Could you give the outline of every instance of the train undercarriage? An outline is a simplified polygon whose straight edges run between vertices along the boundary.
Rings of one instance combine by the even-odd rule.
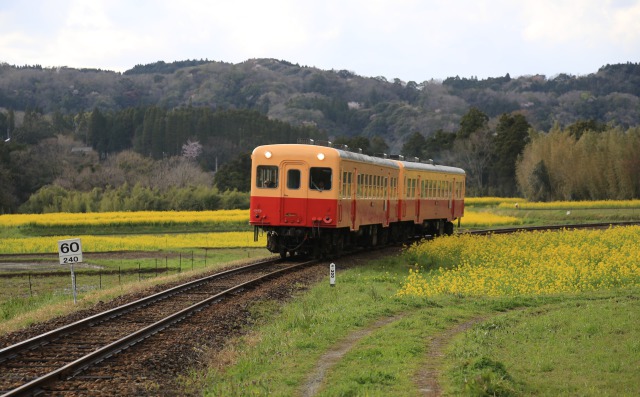
[[[366,247],[382,246],[391,243],[406,241],[417,236],[436,236],[453,234],[454,227],[453,223],[444,219],[426,221],[419,225],[412,222],[399,222],[390,224],[388,228],[381,225],[370,225],[362,226],[356,231],[351,231],[347,228],[327,228],[315,227],[311,228],[293,227],[255,227],[255,237],[257,241],[261,228],[267,237],[267,248],[270,252],[279,254],[283,258],[290,256],[302,256],[323,257],[338,256],[346,249],[350,249],[357,246]]]

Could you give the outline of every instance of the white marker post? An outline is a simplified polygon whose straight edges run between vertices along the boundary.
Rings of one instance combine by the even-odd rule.
[[[59,258],[61,264],[70,264],[71,271],[72,287],[74,302],[75,305],[77,301],[76,281],[73,264],[83,262],[81,242],[79,238],[75,239],[61,240],[58,241]]]
[[[330,285],[331,287],[335,287],[336,277],[335,265],[336,264],[332,263],[330,265]]]

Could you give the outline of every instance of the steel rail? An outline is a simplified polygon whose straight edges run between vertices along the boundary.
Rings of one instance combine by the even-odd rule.
[[[629,226],[640,225],[640,221],[623,221],[619,222],[588,223],[576,224],[551,225],[541,226],[528,226],[508,228],[490,229],[482,230],[466,231],[458,233],[458,235],[471,234],[485,235],[488,234],[503,234],[512,233],[520,231],[538,231],[551,230],[574,229],[594,229],[618,226]]]
[[[28,395],[32,395],[40,391],[42,386],[68,375],[68,379],[74,377],[92,365],[96,364],[125,349],[132,346],[193,314],[233,293],[259,283],[267,279],[295,269],[308,266],[317,262],[317,260],[312,260],[283,268],[235,286],[211,296],[191,306],[162,319],[148,326],[126,336],[49,373],[31,381],[2,395],[2,397],[8,397]],[[232,269],[232,272],[238,273],[238,269]]]
[[[247,271],[260,266],[281,262],[281,259],[268,259],[256,263],[224,271],[179,285],[163,291],[120,306],[94,315],[45,333],[4,348],[0,350],[0,363],[4,362],[16,354],[29,349],[45,344],[70,332],[97,324],[130,312],[136,309],[147,306],[158,301],[165,299],[173,295],[186,291],[206,282],[220,278]]]

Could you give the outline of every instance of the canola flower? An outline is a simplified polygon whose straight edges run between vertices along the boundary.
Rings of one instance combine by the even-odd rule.
[[[465,197],[465,206],[497,206],[503,203],[512,209],[517,202],[518,204],[527,202],[526,199],[520,198],[489,197]]]
[[[483,227],[488,226],[511,225],[522,224],[522,219],[517,217],[500,215],[487,212],[478,212],[467,210],[466,209],[464,215],[461,219],[461,226],[468,227]]]
[[[412,245],[405,254],[408,259],[416,263],[416,270],[412,269],[397,295],[430,297],[447,294],[455,294],[471,296],[495,296],[540,295],[581,292],[626,287],[640,287],[640,266],[638,244],[640,240],[640,226],[610,228],[603,231],[570,230],[522,233],[507,235],[478,236],[466,235],[443,238]]]
[[[29,225],[40,226],[120,225],[133,225],[143,224],[160,225],[180,223],[198,223],[227,222],[231,223],[242,222],[248,223],[249,217],[249,210],[218,210],[216,211],[145,211],[123,212],[79,213],[20,214],[0,215],[0,226],[9,227],[16,227]]]
[[[81,238],[83,252],[141,251],[151,251],[190,248],[228,248],[265,247],[264,237],[255,242],[253,232],[223,232],[221,233],[198,233],[154,235],[101,236],[84,235],[78,236],[31,237],[27,238],[12,238],[0,239],[0,254],[21,254],[58,253],[57,241],[73,238]]]
[[[636,199],[637,200],[607,200],[585,201],[565,201],[543,202],[536,202],[518,201],[518,209],[540,209],[555,210],[578,209],[605,209],[609,208],[620,209],[636,209],[640,208],[640,200]],[[513,209],[515,205],[515,202],[506,201],[499,203],[498,208],[505,209]]]

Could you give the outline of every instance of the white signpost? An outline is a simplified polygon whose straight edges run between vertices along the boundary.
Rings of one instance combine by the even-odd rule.
[[[336,267],[335,263],[331,263],[330,266],[330,285],[331,287],[335,287],[336,277]]]
[[[69,264],[71,269],[72,287],[74,302],[75,305],[77,301],[76,282],[73,264],[77,263],[81,263],[83,260],[81,242],[79,238],[74,238],[76,239],[60,240],[58,242],[59,260],[61,265],[64,264]]]

